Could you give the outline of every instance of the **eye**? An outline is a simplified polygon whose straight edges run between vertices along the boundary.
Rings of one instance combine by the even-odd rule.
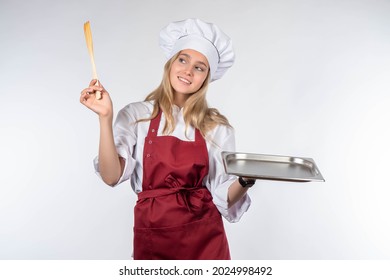
[[[195,66],[195,69],[198,71],[203,72],[206,70],[204,68],[199,66]]]
[[[181,63],[185,64],[186,62],[186,60],[185,59],[180,57],[179,59],[178,57],[178,61]]]

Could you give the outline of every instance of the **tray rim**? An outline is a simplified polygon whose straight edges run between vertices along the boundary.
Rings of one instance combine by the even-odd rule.
[[[315,162],[312,158],[306,157],[291,156],[285,155],[263,154],[242,152],[238,152],[222,151],[221,154],[225,172],[227,174],[239,176],[246,176],[250,178],[260,179],[267,180],[287,181],[294,182],[325,182],[325,181]],[[228,172],[227,159],[228,155],[237,155],[240,154],[248,156],[260,156],[273,157],[286,158],[298,160],[303,161],[302,165],[307,165],[303,162],[309,162],[312,166],[311,168],[315,170],[315,176],[311,177],[291,177],[283,176],[261,175],[256,175],[247,173],[237,172]]]

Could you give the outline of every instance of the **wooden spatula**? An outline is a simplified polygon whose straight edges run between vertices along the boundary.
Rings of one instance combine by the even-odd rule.
[[[94,59],[93,44],[92,35],[89,21],[88,21],[84,23],[84,32],[88,50],[92,66],[93,75],[93,79],[96,79],[97,81],[95,85],[99,85],[98,78],[96,70],[96,67]],[[101,93],[100,91],[96,91],[96,99],[100,100],[102,98]]]

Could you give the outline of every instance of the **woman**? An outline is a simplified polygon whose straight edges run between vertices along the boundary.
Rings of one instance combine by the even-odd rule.
[[[115,124],[112,129],[113,113],[112,103],[108,93],[102,85],[95,85],[96,80],[91,81],[89,87],[83,90],[80,99],[81,103],[98,114],[100,125],[100,138],[99,155],[94,161],[96,171],[107,185],[115,186],[129,179],[134,190],[139,195],[134,211],[134,259],[231,259],[221,215],[231,222],[237,222],[250,205],[250,198],[246,193],[249,187],[254,184],[253,180],[228,175],[224,172],[221,154],[223,150],[233,151],[235,147],[234,133],[227,119],[215,109],[208,108],[205,96],[209,82],[220,78],[233,63],[234,57],[231,41],[217,26],[197,19],[189,19],[169,24],[160,33],[160,45],[168,58],[160,86],[146,97],[145,101],[128,104],[119,112]],[[102,91],[102,99],[96,100],[94,92]]]

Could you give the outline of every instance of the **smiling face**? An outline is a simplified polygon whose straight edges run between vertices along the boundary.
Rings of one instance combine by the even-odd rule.
[[[174,101],[177,106],[182,106],[191,94],[199,90],[202,86],[208,74],[209,70],[209,65],[207,60],[205,56],[199,52],[191,49],[187,49],[181,51],[179,55],[173,63],[169,74],[170,82],[172,86],[174,94]]]

